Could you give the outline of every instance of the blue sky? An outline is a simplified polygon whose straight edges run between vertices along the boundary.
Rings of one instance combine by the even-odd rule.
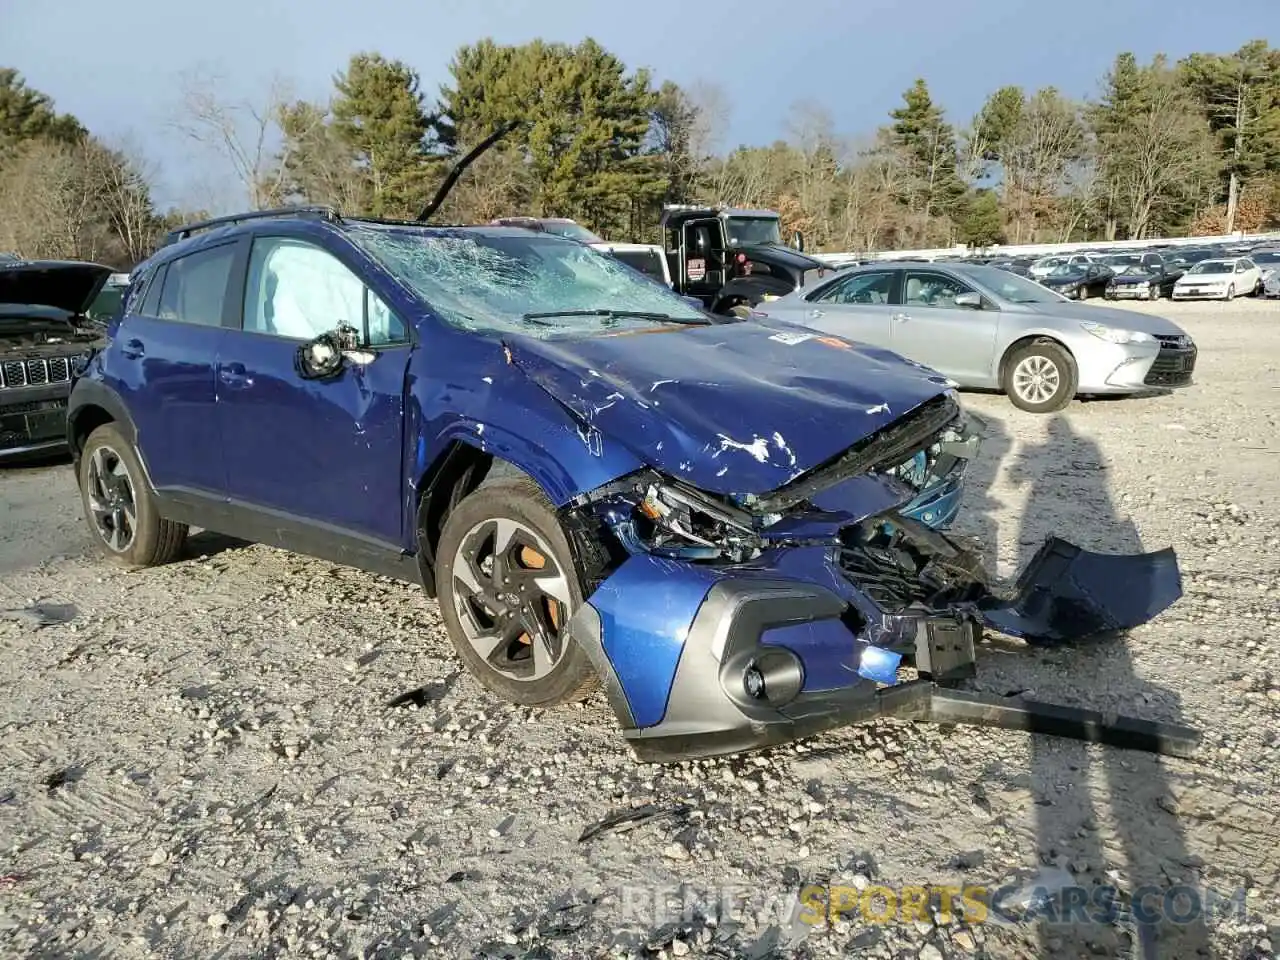
[[[180,0],[0,0],[0,65],[15,67],[96,133],[113,140],[128,136],[160,169],[160,200],[198,202],[223,175],[168,124],[177,109],[179,76],[194,67],[230,76],[238,96],[259,98],[275,73],[290,78],[298,95],[326,99],[333,75],[355,51],[375,50],[417,68],[429,95],[444,81],[454,49],[488,35],[508,44],[540,37],[572,43],[591,35],[632,67],[646,66],[660,79],[714,82],[728,92],[731,109],[729,142],[765,143],[784,135],[789,105],[801,100],[817,101],[829,110],[842,134],[873,131],[916,77],[923,76],[955,122],[967,122],[989,91],[1001,85],[1055,86],[1073,96],[1090,96],[1117,52],[1128,48],[1144,60],[1160,50],[1176,58],[1194,50],[1231,51],[1252,37],[1280,37],[1280,0],[1235,0],[1219,13],[1199,0],[967,0],[809,0],[793,4],[744,0],[698,4],[674,0],[622,3],[582,0],[221,0],[193,3]]]

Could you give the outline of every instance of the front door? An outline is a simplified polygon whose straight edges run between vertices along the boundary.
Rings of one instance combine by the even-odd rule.
[[[220,427],[232,504],[280,521],[282,530],[296,525],[399,549],[404,541],[402,491],[404,464],[403,396],[410,346],[408,329],[335,253],[294,238],[258,236],[252,241],[243,296],[243,328],[229,333],[220,355],[216,383]],[[300,345],[344,323],[362,332],[376,359],[364,366],[349,364],[331,381],[304,380],[297,372],[295,358]]]
[[[238,310],[228,297],[240,244],[234,240],[179,257],[156,269],[139,304],[119,322],[114,334],[115,348],[107,352],[107,379],[125,401],[137,431],[137,445],[153,485],[161,497],[191,495],[221,497],[225,482],[224,462],[215,419],[215,359]]]
[[[995,345],[1000,314],[996,305],[982,298],[980,307],[958,306],[955,299],[961,295],[978,293],[971,286],[951,276],[927,270],[905,270],[900,306],[894,310],[891,334],[891,347],[895,352],[929,366],[967,385],[978,386],[988,383],[993,377]]]
[[[682,251],[683,262],[681,271],[686,280],[684,294],[694,296],[710,301],[726,283],[725,249],[722,224],[717,217],[688,220],[683,226]]]

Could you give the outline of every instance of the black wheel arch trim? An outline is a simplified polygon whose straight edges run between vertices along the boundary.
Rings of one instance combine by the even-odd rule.
[[[79,440],[88,435],[76,429],[86,411],[93,408],[99,408],[109,415],[111,421],[119,425],[126,438],[137,448],[137,429],[124,403],[116,392],[97,380],[80,379],[75,382],[68,399],[67,416],[67,442],[74,459],[78,460],[82,448]]]

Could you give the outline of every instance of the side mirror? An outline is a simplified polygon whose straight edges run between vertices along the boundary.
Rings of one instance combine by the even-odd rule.
[[[793,235],[792,244],[793,248],[799,251],[803,252],[805,248],[804,237],[800,231],[796,231]]]
[[[347,362],[362,366],[372,362],[377,356],[374,351],[360,349],[358,330],[344,323],[332,331],[320,335],[300,345],[295,356],[296,369],[303,379],[314,380],[332,380],[340,375]]]
[[[978,292],[968,291],[957,295],[954,302],[957,307],[963,307],[973,309],[982,309],[982,296]]]

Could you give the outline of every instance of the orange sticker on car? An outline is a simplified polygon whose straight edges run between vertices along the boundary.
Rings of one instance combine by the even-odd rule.
[[[817,342],[836,348],[843,349],[851,349],[851,344],[837,337],[825,336],[817,338]]]

